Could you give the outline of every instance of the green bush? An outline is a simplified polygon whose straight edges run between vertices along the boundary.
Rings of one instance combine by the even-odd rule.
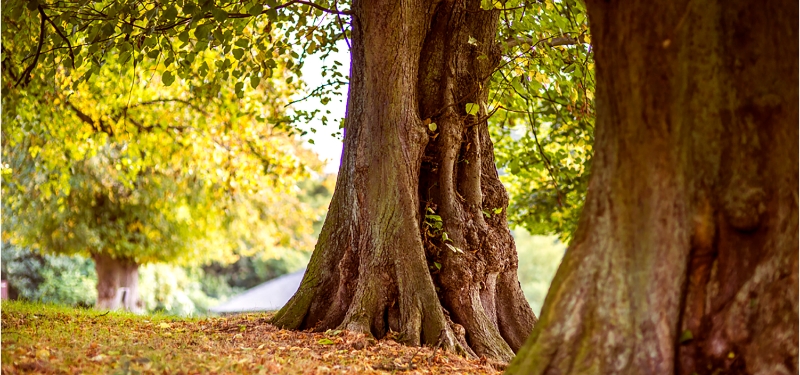
[[[94,306],[96,299],[96,286],[97,278],[92,260],[77,256],[44,255],[39,252],[4,244],[2,248],[2,276],[9,283],[10,297],[21,299],[78,306]]]

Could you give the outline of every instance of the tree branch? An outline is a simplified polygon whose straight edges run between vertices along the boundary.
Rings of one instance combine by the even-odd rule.
[[[74,60],[75,62],[75,57],[73,51],[72,45],[68,39],[60,30],[52,20],[48,17],[46,15],[42,10],[41,14],[43,18],[51,24],[58,35],[67,43],[69,50],[69,52],[71,59],[72,68],[75,69]]]
[[[66,103],[78,117],[81,120],[85,123],[89,125],[97,132],[106,132],[109,136],[113,136],[113,130],[110,126],[106,124],[101,120],[99,120],[96,122],[87,114],[82,111],[78,108],[69,100],[65,100],[65,105]]]
[[[307,5],[322,11],[329,14],[338,15],[352,15],[353,13],[351,10],[345,11],[332,10],[321,6],[311,2],[302,0],[294,0],[275,8],[276,9],[281,7],[288,6],[294,3],[297,3]]]
[[[351,15],[353,14],[352,10],[341,11],[334,9],[329,9],[309,1],[301,0],[293,0],[286,3],[282,4],[264,10],[259,14],[265,14],[270,11],[275,11],[279,9],[286,8],[292,5],[298,4],[305,5],[315,8],[329,14],[336,15]],[[191,21],[192,17],[185,18],[180,18],[180,20],[168,25],[155,26],[155,30],[160,31],[165,31],[173,28],[177,26]],[[228,13],[229,18],[246,18],[253,17],[253,15],[244,13]],[[211,18],[214,16],[210,13],[206,13],[201,18]]]
[[[30,75],[33,70],[38,63],[38,59],[40,55],[46,33],[45,23],[46,17],[43,9],[41,5],[37,7],[41,17],[40,28],[40,33],[37,48],[35,53],[33,62],[25,69],[18,79],[14,86],[17,87],[25,78],[25,86],[30,82]]]

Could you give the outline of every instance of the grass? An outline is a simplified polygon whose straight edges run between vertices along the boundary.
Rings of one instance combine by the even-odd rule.
[[[73,374],[377,374],[396,373],[419,374],[499,374],[486,360],[472,360],[429,348],[415,348],[402,345],[390,339],[376,341],[351,332],[331,331],[320,333],[281,330],[267,323],[268,314],[252,314],[199,319],[152,315],[145,316],[15,301],[3,301],[0,307],[2,311],[2,361],[0,366],[3,374],[32,373]]]

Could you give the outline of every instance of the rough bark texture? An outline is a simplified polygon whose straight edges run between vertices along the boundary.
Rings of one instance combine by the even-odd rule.
[[[483,107],[476,115],[466,115],[465,104],[486,101],[488,77],[500,59],[494,39],[498,12],[480,10],[480,1],[353,1],[351,72],[343,156],[335,192],[322,232],[299,291],[274,318],[274,323],[287,328],[324,330],[339,327],[383,337],[391,329],[411,345],[428,344],[508,362],[533,328],[535,317],[524,298],[516,276],[517,260],[513,241],[506,222],[507,195],[497,175]],[[442,228],[433,228],[435,221],[426,215],[441,216]],[[438,124],[430,131],[429,122]]]
[[[763,2],[733,1],[587,2],[597,63],[596,153],[589,192],[578,230],[548,293],[539,324],[509,369],[510,374],[796,374],[798,370],[798,94],[797,1],[772,0]]]
[[[94,261],[98,279],[97,288],[98,295],[96,307],[99,309],[109,309],[111,310],[122,309],[136,312],[141,311],[142,303],[139,297],[138,282],[138,264],[130,260],[113,258],[105,254],[93,254],[92,257]]]

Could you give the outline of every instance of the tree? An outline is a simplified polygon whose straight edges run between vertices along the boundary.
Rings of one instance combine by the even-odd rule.
[[[524,298],[516,276],[517,260],[504,212],[509,200],[496,171],[487,125],[488,79],[499,63],[501,51],[495,40],[499,10],[483,10],[479,1],[426,3],[356,2],[352,4],[351,80],[349,89],[342,164],[328,216],[299,291],[272,320],[280,326],[292,328],[340,328],[381,336],[390,330],[398,332],[409,343],[435,345],[508,361],[532,328],[536,318]]]
[[[98,308],[119,308],[121,288],[126,288],[125,308],[136,309],[138,298],[138,266],[150,262],[200,263],[212,260],[231,262],[239,255],[278,253],[280,248],[308,248],[315,212],[295,195],[294,184],[322,165],[287,132],[262,123],[286,121],[281,108],[287,97],[280,91],[290,89],[270,77],[261,77],[247,88],[210,88],[202,79],[184,80],[167,89],[164,74],[153,80],[154,65],[150,60],[127,66],[123,55],[106,55],[100,67],[36,71],[21,90],[6,85],[3,97],[3,154],[6,167],[13,171],[3,181],[3,204],[8,217],[3,234],[15,243],[53,253],[89,255],[93,258],[98,277]],[[186,70],[197,75],[220,56],[215,51],[199,52]],[[13,49],[25,40],[24,33],[3,39],[3,47]],[[131,77],[129,85],[109,84],[120,77]],[[4,69],[4,74],[20,83],[12,69]],[[15,25],[27,21],[21,17]]]
[[[587,5],[595,44],[597,71],[596,151],[587,200],[577,231],[549,291],[539,323],[508,371],[512,374],[597,373],[636,374],[716,374],[720,373],[787,374],[798,372],[798,46],[794,42],[776,48],[775,40],[798,38],[798,3],[789,1],[747,2],[663,2],[635,3],[590,1]]]

